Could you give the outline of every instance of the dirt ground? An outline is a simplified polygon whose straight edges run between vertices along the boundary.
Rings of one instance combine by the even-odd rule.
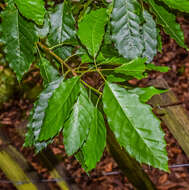
[[[108,153],[105,152],[101,161],[97,166],[97,168],[92,171],[89,176],[82,170],[78,162],[72,157],[67,157],[65,153],[63,145],[60,142],[58,137],[50,147],[55,154],[62,157],[64,166],[67,170],[68,174],[78,185],[83,190],[133,190],[132,186],[120,171],[117,165]],[[144,84],[148,82],[148,80],[154,79],[158,77],[163,77],[168,83],[171,88],[176,94],[189,114],[189,53],[176,45],[176,43],[165,35],[163,35],[163,52],[158,54],[154,61],[158,65],[165,65],[171,68],[169,72],[164,74],[156,73],[152,72],[149,77],[149,78],[142,81],[133,80],[132,84]],[[10,100],[9,102],[5,103],[3,108],[0,112],[0,122],[12,144],[23,154],[32,165],[43,177],[45,179],[49,178],[48,171],[40,165],[39,161],[36,158],[32,149],[26,149],[22,147],[23,141],[16,132],[15,128],[20,126],[24,120],[28,117],[32,105],[28,100],[15,97],[14,100]],[[150,167],[144,166],[145,170],[148,174],[159,190],[189,190],[189,167],[172,168],[170,173],[166,173]],[[167,147],[169,159],[169,165],[178,164],[189,163],[189,160],[184,153],[166,127],[162,124],[163,129],[166,134]],[[179,21],[184,29],[186,42],[189,46],[189,19],[178,18]],[[15,188],[10,184],[0,182],[0,190],[14,190]],[[0,180],[6,180],[6,178],[2,172],[0,172]],[[59,189],[56,187],[49,183],[55,189]]]

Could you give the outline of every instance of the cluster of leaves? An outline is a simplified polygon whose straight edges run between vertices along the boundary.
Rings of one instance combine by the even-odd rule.
[[[184,40],[184,35],[179,25],[176,21],[176,17],[166,5],[184,12],[189,12],[189,0],[166,0],[162,2],[153,0],[115,0],[111,3],[100,1],[81,0],[77,2],[71,2],[67,0],[48,9],[44,9],[44,0],[7,0],[5,8],[1,14],[1,41],[4,45],[4,50],[7,61],[20,82],[23,76],[28,71],[32,63],[34,67],[39,68],[43,79],[44,89],[35,103],[30,115],[25,142],[25,146],[34,146],[38,152],[53,142],[53,138],[61,132],[63,136],[65,148],[68,155],[74,155],[81,163],[83,168],[88,171],[94,168],[101,157],[106,145],[106,123],[107,123],[121,146],[138,161],[168,171],[168,162],[164,134],[160,127],[160,122],[152,112],[152,108],[146,103],[153,95],[161,93],[166,91],[152,87],[142,88],[133,88],[127,81],[134,78],[141,79],[147,76],[150,70],[165,72],[169,71],[167,67],[156,66],[150,63],[158,51],[162,50],[160,31],[159,26],[182,47],[187,49]],[[100,86],[91,86],[84,78],[89,73],[97,73],[101,80]]]

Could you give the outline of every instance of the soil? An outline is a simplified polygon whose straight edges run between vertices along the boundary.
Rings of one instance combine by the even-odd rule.
[[[101,161],[93,171],[88,175],[82,170],[78,162],[72,157],[67,157],[65,153],[64,148],[58,137],[50,147],[55,154],[63,158],[63,163],[69,175],[77,184],[82,190],[131,190],[133,189],[132,185],[128,182],[127,178],[122,174],[117,165],[106,150]],[[150,80],[159,77],[163,77],[168,83],[171,88],[182,102],[185,109],[189,112],[189,53],[185,50],[181,48],[172,40],[163,33],[163,52],[158,54],[154,60],[155,64],[160,65],[165,65],[171,68],[169,72],[164,74],[152,72],[147,79],[141,81],[133,80],[130,83],[144,86]],[[32,149],[27,149],[22,147],[23,141],[18,134],[15,129],[22,125],[23,121],[28,117],[32,104],[27,99],[17,97],[4,104],[3,108],[0,113],[0,122],[4,131],[11,142],[10,143],[18,149],[32,165],[43,177],[45,179],[49,179],[49,172],[44,168],[42,166],[36,158]],[[166,173],[156,169],[144,165],[143,167],[159,190],[189,190],[189,167],[170,168],[170,173]],[[189,163],[189,160],[179,146],[177,142],[163,123],[162,125],[163,129],[166,134],[165,138],[167,143],[167,147],[169,159],[169,165],[182,164]],[[189,22],[183,18],[179,18],[178,20],[182,25],[183,30],[184,28],[186,42],[189,46]],[[13,185],[5,183],[1,180],[6,180],[6,178],[2,172],[0,172],[0,190],[14,190],[15,188]],[[49,182],[49,186],[53,189],[59,189],[53,184]],[[98,77],[93,75],[92,82],[98,81]]]

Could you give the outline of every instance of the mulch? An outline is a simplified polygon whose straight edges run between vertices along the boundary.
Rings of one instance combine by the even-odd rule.
[[[78,185],[82,190],[130,190],[134,189],[125,176],[122,174],[117,165],[107,151],[105,151],[100,163],[98,163],[97,167],[88,175],[85,173],[77,161],[72,157],[66,156],[63,146],[60,141],[60,138],[56,138],[54,143],[50,147],[55,154],[62,157],[64,166],[67,170],[68,174]],[[151,72],[148,78],[141,81],[133,80],[129,82],[137,85],[142,86],[148,83],[148,81],[162,76],[168,83],[172,90],[173,90],[184,107],[189,112],[189,53],[181,48],[172,40],[164,34],[163,37],[163,52],[157,55],[154,61],[157,65],[165,65],[170,67],[170,71],[164,74],[160,73]],[[33,105],[28,100],[18,97],[4,104],[3,108],[0,113],[0,122],[3,126],[2,127],[10,141],[10,143],[16,147],[25,157],[31,164],[43,177],[45,179],[49,179],[49,174],[46,168],[43,168],[39,161],[36,158],[32,149],[27,149],[22,147],[23,141],[14,128],[21,126],[24,119],[28,118],[29,112]],[[170,168],[170,173],[163,172],[157,169],[144,165],[143,167],[159,190],[189,190],[189,167]],[[166,134],[165,138],[167,143],[167,148],[169,159],[169,165],[189,163],[189,160],[167,128],[162,123],[162,127]],[[180,18],[177,20],[182,24],[185,34],[186,43],[189,44],[189,23],[186,19]],[[0,182],[0,190],[14,190],[15,188],[13,185]],[[6,176],[0,171],[0,180],[6,180]],[[54,184],[49,183],[52,189],[59,189]]]

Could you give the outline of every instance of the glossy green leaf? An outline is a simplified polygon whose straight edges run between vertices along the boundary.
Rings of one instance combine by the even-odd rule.
[[[165,148],[166,144],[164,138],[164,134],[160,127],[160,121],[156,118],[152,112],[152,108],[148,105],[141,103],[138,96],[130,93],[125,89],[115,84],[109,83],[107,82],[104,89],[103,98],[104,110],[106,114],[110,128],[114,133],[116,138],[120,145],[124,147],[128,153],[141,163],[145,163],[161,169],[168,172],[168,160],[166,150]]]
[[[68,0],[65,0],[64,3],[57,5],[52,13],[50,13],[50,29],[49,33],[48,40],[51,46],[52,46],[63,43],[65,41],[70,39],[75,38],[76,33],[75,26],[75,20],[72,14],[71,8],[70,4]]]
[[[44,0],[14,0],[18,8],[22,15],[28,19],[35,21],[38,25],[42,25],[43,23],[45,13]]]
[[[146,68],[145,66],[146,58],[139,58],[135,59],[122,65],[121,66],[116,68],[115,71],[117,73],[119,73],[124,74],[128,76],[132,76],[138,79],[141,79],[146,77],[144,73]]]
[[[140,101],[145,103],[146,102],[151,99],[151,97],[157,94],[159,94],[167,92],[167,90],[158,89],[153,87],[154,86],[149,86],[151,87],[141,88],[135,88],[131,90],[128,90],[129,93],[135,94],[139,96]]]
[[[106,143],[106,129],[104,119],[101,113],[102,112],[99,112],[97,108],[94,107],[93,110],[93,116],[92,114],[93,119],[90,126],[90,129],[88,137],[85,143],[82,148],[82,150],[85,162],[85,166],[87,167],[87,171],[89,171],[96,167],[96,163],[101,160],[100,159],[103,153]]]
[[[66,41],[69,40],[75,39],[76,34],[75,25],[75,20],[72,14],[71,6],[69,0],[65,0],[64,3],[60,4],[56,6],[54,11],[50,13],[49,12],[50,20],[50,29],[48,37],[48,42],[50,46],[55,46],[61,44]],[[73,48],[70,46],[60,46],[53,51],[64,60],[65,59],[71,55],[72,53]]]
[[[82,44],[85,45],[89,53],[92,57],[96,57],[101,45],[105,31],[105,25],[107,24],[108,18],[107,14],[106,13],[106,9],[102,8],[101,9],[97,9],[99,10],[92,11],[84,17],[82,21],[78,24],[79,29],[78,30],[78,35],[80,39]]]
[[[77,51],[77,55],[80,56],[82,64],[83,63],[93,63],[94,61],[92,57],[88,54],[87,50],[85,50],[85,49],[80,47]],[[100,51],[97,57],[96,56],[96,61],[97,63],[105,60],[105,58],[101,52]]]
[[[157,54],[157,33],[156,24],[151,14],[144,10],[143,12],[143,16],[145,23],[143,25],[143,33],[144,47],[144,51],[142,55],[147,58],[147,63],[151,62],[156,54]]]
[[[189,1],[187,0],[160,0],[162,1],[171,8],[180,10],[180,11],[184,12],[189,13]]]
[[[91,125],[92,115],[93,106],[91,101],[89,99],[87,92],[85,88],[81,86],[80,90],[81,92],[79,96],[77,101],[74,106],[71,114],[69,118],[66,122],[64,126],[63,132],[65,149],[68,155],[71,155],[78,151],[78,149],[82,146],[84,142],[87,138],[90,126]]]
[[[38,142],[38,146],[39,148],[39,143],[38,139],[43,123],[46,114],[45,112],[49,105],[48,106],[48,101],[52,96],[54,92],[59,86],[63,80],[63,78],[60,78],[50,83],[49,84],[45,90],[41,93],[37,101],[35,102],[34,107],[30,113],[29,122],[27,126],[28,131],[27,131],[26,135],[25,142],[24,146],[28,146],[30,147],[34,145],[35,146]]]
[[[37,31],[37,35],[41,38],[43,38],[47,37],[48,34],[50,29],[49,16],[50,15],[46,14],[44,20],[44,24],[41,26],[35,25],[36,31]]]
[[[50,63],[46,58],[41,57],[40,60],[39,64],[38,64],[40,69],[40,73],[43,79],[43,83],[45,87],[46,86],[49,85],[47,84],[59,78],[60,77],[59,73]]]
[[[180,26],[176,21],[176,16],[172,13],[165,9],[164,7],[157,4],[156,4],[154,0],[144,0],[146,1],[150,4],[151,8],[151,9],[156,16],[157,22],[159,24],[163,27],[164,31],[169,35],[182,47],[187,49],[187,45],[186,47],[184,40],[184,36],[183,31],[182,31]]]
[[[146,67],[147,70],[150,70],[162,72],[168,72],[170,69],[170,67],[164,66],[157,66],[153,64],[147,64]]]
[[[72,78],[61,82],[57,89],[55,89],[52,95],[48,100],[48,105],[46,109],[44,110],[45,114],[44,118],[41,122],[42,124],[40,132],[39,139],[40,141],[44,140],[48,140],[50,138],[54,137],[63,127],[64,122],[65,122],[69,115],[76,100],[79,93],[79,77],[74,77]]]
[[[110,82],[122,82],[127,81],[131,79],[133,79],[128,77],[127,76],[115,73],[111,73],[113,74],[107,75],[106,80]]]
[[[128,62],[128,60],[122,57],[110,57],[112,58],[107,58],[99,63],[101,65],[121,65],[127,62]]]
[[[141,8],[140,5],[137,0],[114,0],[114,4],[111,18],[112,18],[111,24],[112,26],[112,38],[115,45],[121,55],[126,58],[130,60],[140,56],[142,54],[143,48],[143,43],[141,39],[141,35],[140,30],[141,30],[140,25],[141,24],[140,15]]]
[[[34,48],[35,44],[38,40],[33,23],[28,21],[24,19],[20,16],[18,11],[14,5],[13,4],[9,4],[9,6],[2,13],[2,39],[5,44],[5,46],[4,50],[6,54],[6,59],[10,66],[16,74],[18,80],[21,80],[24,73],[28,71],[31,64],[35,57],[34,56]]]

